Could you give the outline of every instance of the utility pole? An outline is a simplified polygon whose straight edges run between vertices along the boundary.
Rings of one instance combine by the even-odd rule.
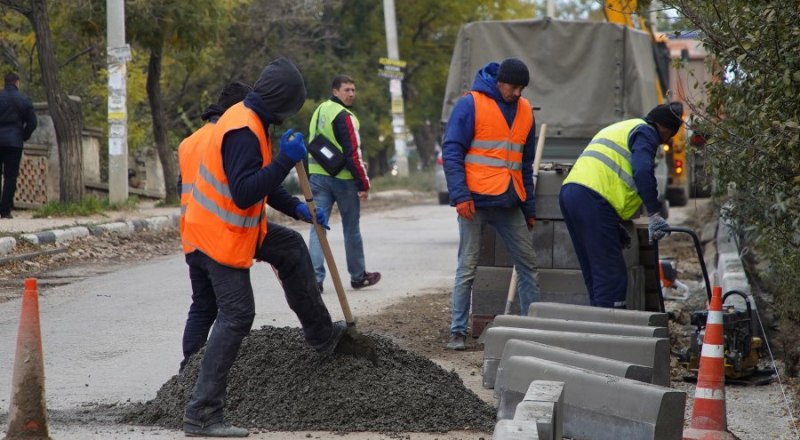
[[[129,195],[128,188],[128,162],[126,88],[126,63],[131,59],[130,48],[125,42],[125,31],[124,0],[107,0],[107,53],[108,75],[108,112],[109,134],[108,142],[109,164],[108,176],[109,186],[109,203],[123,203],[127,201]]]
[[[398,170],[398,175],[405,178],[409,175],[406,140],[406,131],[404,117],[404,109],[402,91],[402,78],[390,78],[391,107],[393,136],[395,141],[395,151]],[[389,59],[400,63],[397,32],[396,26],[395,5],[394,0],[383,0],[386,38]]]

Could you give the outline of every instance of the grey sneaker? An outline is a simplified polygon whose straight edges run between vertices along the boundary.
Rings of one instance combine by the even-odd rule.
[[[446,346],[447,349],[461,351],[465,350],[466,339],[466,335],[464,333],[460,333],[456,332],[457,333],[451,333],[449,340]]]
[[[234,437],[245,437],[249,436],[249,431],[246,429],[237,427],[225,422],[219,422],[206,426],[196,424],[184,421],[183,426],[184,434],[188,437],[225,437],[229,438]]]

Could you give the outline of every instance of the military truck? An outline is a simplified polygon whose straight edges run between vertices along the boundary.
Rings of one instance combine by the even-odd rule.
[[[442,112],[442,123],[446,123],[456,100],[469,90],[477,71],[488,62],[516,56],[527,64],[531,73],[531,83],[522,93],[533,104],[537,133],[544,122],[548,125],[535,192],[537,201],[537,222],[533,235],[539,272],[540,300],[576,304],[588,304],[588,296],[577,259],[558,202],[558,195],[562,181],[591,138],[602,128],[618,121],[643,116],[658,103],[658,90],[654,57],[649,34],[614,23],[586,21],[565,21],[548,19],[473,22],[464,25],[459,32],[451,61]],[[473,288],[472,313],[472,333],[476,337],[496,315],[504,312],[513,263],[502,242],[493,229],[488,227],[482,238],[482,249]],[[657,266],[657,250],[648,243],[645,220],[637,229],[633,221],[626,224],[632,239],[632,247],[624,252],[629,274],[627,304],[630,309],[663,310]],[[667,174],[666,162],[662,151],[657,160],[656,174],[662,203],[666,194]],[[669,203],[663,203],[666,218]]]

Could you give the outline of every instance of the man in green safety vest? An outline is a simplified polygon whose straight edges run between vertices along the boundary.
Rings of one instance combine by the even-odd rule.
[[[332,96],[315,110],[309,126],[309,142],[313,142],[317,136],[324,136],[344,157],[344,167],[333,176],[309,153],[308,158],[308,167],[310,184],[317,207],[324,210],[326,218],[329,218],[335,202],[342,219],[347,266],[352,288],[357,289],[377,284],[382,276],[379,272],[367,272],[362,239],[360,231],[360,202],[367,199],[370,183],[362,157],[359,130],[359,121],[350,109],[355,99],[356,89],[354,78],[346,75],[337,75],[332,82]],[[322,293],[325,274],[324,257],[316,230],[312,227],[310,233],[310,252],[319,289]]]
[[[681,103],[659,104],[643,118],[626,120],[611,125],[598,132],[575,163],[562,185],[559,196],[559,203],[581,268],[591,305],[609,308],[626,308],[627,270],[623,255],[623,247],[628,245],[629,237],[621,223],[635,216],[643,203],[649,216],[649,240],[654,241],[669,235],[669,225],[659,213],[661,209],[654,172],[656,153],[661,144],[668,143],[681,127],[683,108]]]

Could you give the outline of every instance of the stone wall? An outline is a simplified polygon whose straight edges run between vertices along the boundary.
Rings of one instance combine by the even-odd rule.
[[[60,166],[55,129],[46,103],[35,103],[34,107],[38,118],[38,126],[24,147],[14,204],[18,208],[38,208],[47,203],[59,200],[60,193],[59,178]],[[140,152],[129,156],[129,193],[143,198],[162,199],[165,195],[164,180],[160,161],[154,148],[147,148]],[[107,139],[102,129],[92,128],[84,128],[82,135],[82,170],[86,193],[101,198],[107,198],[108,184],[102,177],[101,155],[106,147]]]

